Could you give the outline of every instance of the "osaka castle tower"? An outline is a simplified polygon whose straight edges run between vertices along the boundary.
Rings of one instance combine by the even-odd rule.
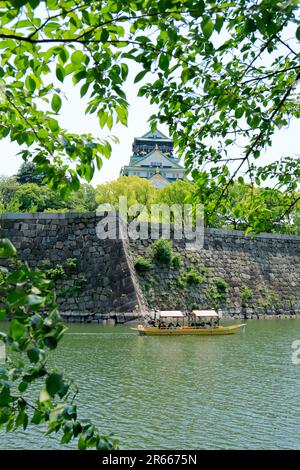
[[[179,163],[179,159],[173,155],[173,141],[158,130],[154,132],[148,132],[141,137],[135,137],[132,149],[132,154],[129,165],[122,167],[120,174],[123,176],[136,176],[147,179],[152,182],[156,189],[162,188],[178,179],[183,179],[185,169]]]

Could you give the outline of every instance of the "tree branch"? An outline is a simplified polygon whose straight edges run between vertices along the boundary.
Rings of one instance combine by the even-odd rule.
[[[241,82],[241,85],[244,85],[251,82],[256,81],[263,80],[263,79],[271,77],[283,72],[291,71],[292,70],[296,70],[300,69],[300,65],[296,65],[298,66],[291,67],[284,69],[279,70],[274,72],[272,72],[263,76],[258,77],[247,80],[243,82]]]
[[[223,189],[211,213],[212,214],[214,213],[220,202],[227,191],[228,188],[243,165],[248,159],[251,154],[261,139],[265,131],[261,131],[258,135],[248,151],[247,151],[240,164],[231,177]],[[300,73],[299,71],[294,81],[290,86],[278,105],[272,113],[270,117],[269,122],[271,122],[282,107],[293,89],[294,85],[300,78]]]

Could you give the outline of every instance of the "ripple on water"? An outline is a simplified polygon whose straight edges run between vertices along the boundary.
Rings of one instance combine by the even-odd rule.
[[[291,361],[291,344],[296,339],[300,339],[300,320],[260,321],[248,322],[245,334],[227,337],[203,338],[199,337],[153,338],[137,336],[128,326],[108,327],[77,325],[71,326],[53,363],[74,378],[80,388],[79,401],[81,413],[90,418],[105,432],[114,431],[120,439],[123,448],[158,449],[300,449],[298,404],[300,399],[299,384],[300,366],[294,366]],[[59,448],[56,438],[49,439],[44,437],[40,430],[7,435],[0,433],[0,448]]]

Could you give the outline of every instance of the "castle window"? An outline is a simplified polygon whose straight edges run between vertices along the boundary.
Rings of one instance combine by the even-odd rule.
[[[151,162],[151,167],[162,167],[162,162]]]

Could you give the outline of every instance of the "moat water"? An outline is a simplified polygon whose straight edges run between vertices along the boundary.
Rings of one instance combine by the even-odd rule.
[[[91,419],[104,433],[114,432],[119,441],[122,449],[300,449],[300,366],[292,363],[292,343],[300,338],[300,320],[248,320],[245,332],[238,335],[214,337],[140,337],[127,326],[71,325],[54,357],[54,364],[75,380],[81,390],[77,399],[80,415]],[[0,430],[0,449],[50,449],[61,448],[57,437],[45,437],[42,430],[29,426],[26,432],[6,433]]]

